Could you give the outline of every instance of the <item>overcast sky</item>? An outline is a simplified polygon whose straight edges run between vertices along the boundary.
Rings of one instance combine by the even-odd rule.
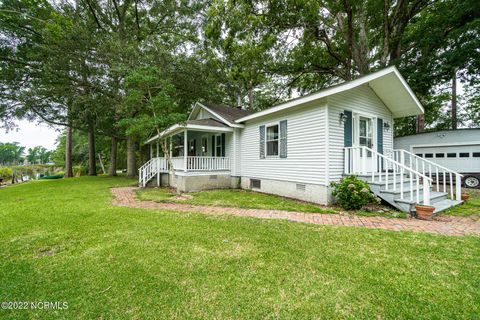
[[[19,142],[20,145],[27,147],[27,149],[36,146],[43,146],[50,150],[55,148],[55,141],[60,132],[52,128],[45,125],[38,125],[38,124],[26,121],[18,121],[18,128],[13,131],[6,133],[4,129],[0,129],[0,142]]]

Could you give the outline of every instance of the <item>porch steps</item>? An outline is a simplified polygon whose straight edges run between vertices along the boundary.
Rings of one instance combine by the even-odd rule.
[[[385,179],[382,183],[378,181],[378,176],[377,174],[375,183],[371,181],[371,174],[367,174],[363,175],[357,175],[359,179],[363,180],[369,184],[372,191],[374,193],[383,200],[399,210],[405,212],[415,215],[415,204],[417,203],[416,198],[417,182],[413,181],[412,185],[413,193],[413,199],[410,199],[410,182],[405,174],[403,188],[404,196],[401,200],[400,183],[400,174],[397,174],[396,179],[396,190],[394,190],[393,177],[391,173],[389,176],[388,190],[386,190]],[[437,214],[447,209],[462,203],[462,201],[452,200],[449,196],[449,192],[433,191],[437,189],[432,187],[430,189],[430,205],[436,208],[435,209],[434,213]],[[423,184],[420,179],[418,188],[419,192],[419,203],[424,205],[423,192]]]

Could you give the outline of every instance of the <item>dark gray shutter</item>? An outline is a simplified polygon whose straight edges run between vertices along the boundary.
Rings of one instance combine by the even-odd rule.
[[[216,153],[215,144],[215,135],[212,135],[212,141],[211,156],[216,156],[215,151]]]
[[[281,121],[280,122],[279,130],[280,146],[280,150],[279,152],[280,158],[287,158],[287,120],[283,120]]]
[[[383,119],[379,118],[377,118],[377,152],[381,154],[383,154]]]
[[[344,123],[344,146],[347,147],[352,147],[353,143],[353,135],[352,131],[353,129],[352,112],[350,111],[345,110],[343,114],[347,117]]]
[[[263,125],[259,127],[259,145],[260,157],[261,159],[265,158],[265,125]]]
[[[225,138],[226,136],[224,132],[223,134],[222,132],[221,137],[222,155],[220,156],[225,157],[225,142],[226,138]]]

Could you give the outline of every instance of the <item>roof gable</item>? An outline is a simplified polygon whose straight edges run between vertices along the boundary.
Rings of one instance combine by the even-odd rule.
[[[393,66],[361,77],[354,80],[342,83],[319,91],[314,93],[296,98],[262,111],[234,120],[239,123],[287,109],[305,104],[342,92],[347,91],[362,85],[368,85],[382,101],[391,112],[394,118],[417,115],[423,113],[424,109],[404,79],[396,68]]]
[[[197,102],[189,116],[188,120],[198,120],[211,118],[217,120],[226,124],[231,127],[244,127],[236,123],[235,124],[235,120],[252,114],[252,112],[246,110],[235,108],[217,105],[208,103],[201,103]],[[207,113],[208,117],[203,117],[199,115],[205,112]]]

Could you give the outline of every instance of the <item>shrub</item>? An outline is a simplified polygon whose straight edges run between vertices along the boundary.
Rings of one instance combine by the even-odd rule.
[[[349,176],[344,178],[338,183],[334,182],[331,183],[331,187],[333,188],[332,195],[336,198],[338,202],[344,209],[349,210],[357,210],[368,204],[373,203],[380,204],[380,199],[373,194],[370,189],[369,185],[365,182],[359,179],[355,176]]]
[[[0,178],[6,179],[11,178],[13,174],[13,170],[11,168],[7,167],[0,167]]]

